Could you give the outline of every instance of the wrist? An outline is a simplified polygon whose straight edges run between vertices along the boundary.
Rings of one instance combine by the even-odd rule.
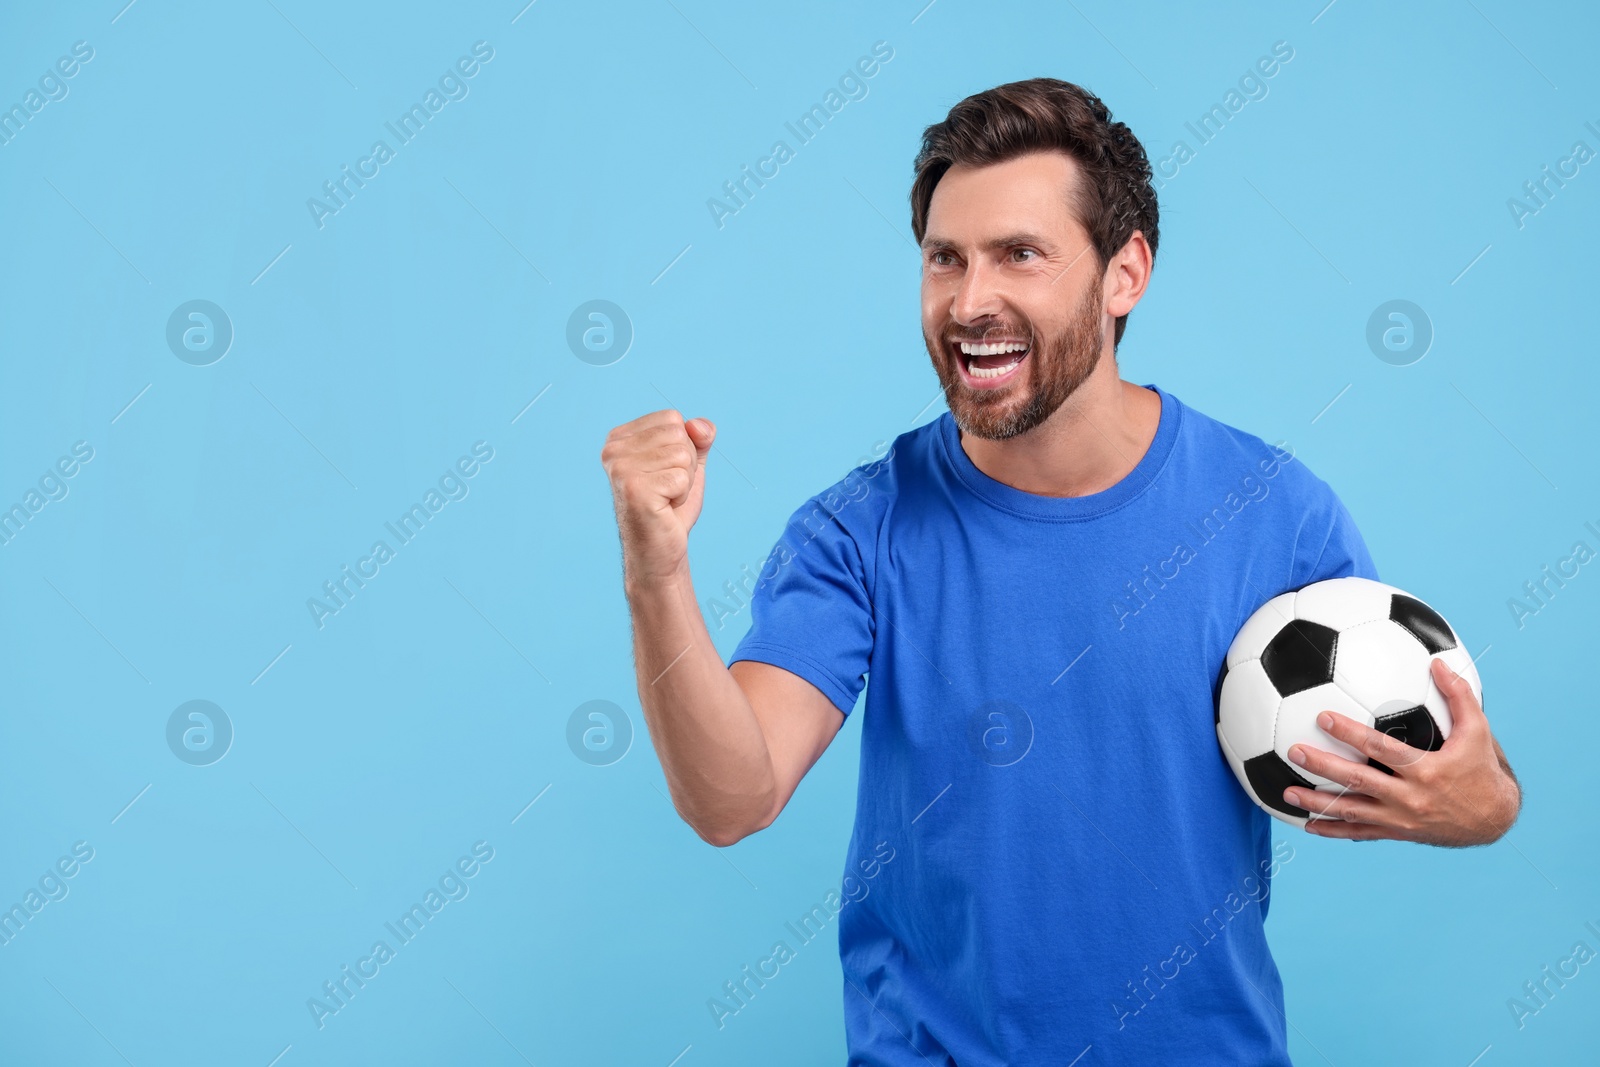
[[[678,592],[685,586],[692,586],[686,566],[663,572],[641,571],[625,563],[623,584],[625,595],[630,601]]]

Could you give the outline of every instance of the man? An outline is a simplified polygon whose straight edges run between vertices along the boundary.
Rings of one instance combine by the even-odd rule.
[[[1378,574],[1352,518],[1331,489],[1285,450],[1209,418],[1157,387],[1120,380],[1114,349],[1150,278],[1158,239],[1157,204],[1143,147],[1096,97],[1067,82],[1034,78],[970,96],[925,133],[912,190],[912,228],[922,247],[922,332],[950,410],[795,511],[752,596],[752,625],[725,669],[699,614],[687,564],[687,535],[700,511],[713,424],[662,410],[613,429],[602,451],[617,510],[641,704],[679,814],[709,843],[725,847],[770,824],[851,711],[868,675],[859,790],[847,875],[875,874],[872,892],[841,908],[839,928],[850,1064],[998,1065],[1085,1064],[1288,1064],[1281,984],[1264,936],[1268,879],[1292,847],[1271,848],[1270,819],[1247,799],[1218,752],[1212,706],[1227,647],[1246,618],[1273,595],[1330,577]],[[1465,845],[1493,842],[1514,822],[1521,795],[1467,683],[1436,662],[1433,677],[1449,700],[1456,727],[1442,749],[1426,754],[1336,714],[1323,730],[1397,770],[1394,778],[1316,748],[1297,746],[1290,757],[1348,788],[1341,796],[1287,790],[1284,802],[1313,810],[1313,835]]]

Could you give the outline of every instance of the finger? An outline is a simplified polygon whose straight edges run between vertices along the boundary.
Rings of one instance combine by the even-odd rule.
[[[628,443],[634,448],[641,450],[665,444],[683,445],[687,448],[692,446],[692,440],[683,423],[675,421],[663,421],[635,432]]]
[[[1359,763],[1305,744],[1295,744],[1290,747],[1288,755],[1292,762],[1321,777],[1343,786],[1347,791],[1381,800],[1397,800],[1407,786],[1404,782],[1365,763]]]
[[[696,452],[681,433],[674,439],[669,437],[656,444],[640,446],[631,459],[631,468],[641,472],[651,472],[681,468],[692,475],[697,457]]]
[[[629,462],[656,443],[685,438],[681,415],[671,408],[653,412],[612,428],[608,433],[601,452],[601,463],[609,471],[616,462]]]
[[[662,426],[681,425],[683,416],[675,410],[668,408],[648,413],[614,428],[610,433],[618,440],[640,434]]]
[[[1352,840],[1397,839],[1397,835],[1392,831],[1384,827],[1372,824],[1347,822],[1322,819],[1308,821],[1305,827],[1306,831],[1316,836]]]
[[[1436,657],[1429,663],[1434,683],[1445,696],[1452,717],[1452,737],[1462,730],[1468,735],[1487,729],[1487,720],[1481,704],[1466,678],[1458,673],[1441,658]]]
[[[1326,711],[1317,716],[1318,726],[1328,735],[1349,745],[1364,755],[1403,777],[1403,771],[1428,757],[1428,753],[1387,734],[1336,712]]]
[[[1290,786],[1284,793],[1285,801],[1310,813],[1308,822],[1337,821],[1386,825],[1389,821],[1386,807],[1374,799],[1349,792],[1334,792]]]
[[[649,472],[648,476],[652,479],[652,483],[665,501],[667,507],[677,508],[685,501],[692,488],[692,480],[681,465],[671,465]]]

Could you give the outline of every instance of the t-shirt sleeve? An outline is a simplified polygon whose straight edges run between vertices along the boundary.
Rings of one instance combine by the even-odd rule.
[[[758,574],[758,582],[750,597],[751,626],[737,645],[728,663],[750,659],[786,669],[815,685],[844,715],[849,715],[865,685],[875,629],[862,554],[854,538],[820,501],[830,497],[814,497],[796,510]]]
[[[1352,576],[1381,580],[1366,544],[1349,511],[1329,488],[1322,506],[1312,510],[1302,527],[1296,542],[1289,587],[1294,590],[1321,580]]]

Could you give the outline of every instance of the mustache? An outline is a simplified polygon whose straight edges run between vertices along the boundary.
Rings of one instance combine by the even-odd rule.
[[[1021,338],[1031,345],[1037,335],[1030,324],[1024,323],[1017,327],[1005,323],[988,325],[980,328],[949,327],[941,335],[943,339],[951,343],[983,343],[993,338]]]

